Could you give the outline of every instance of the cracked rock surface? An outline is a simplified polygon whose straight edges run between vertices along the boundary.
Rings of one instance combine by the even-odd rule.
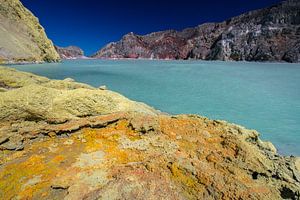
[[[17,76],[32,76],[32,82],[36,80],[43,80],[39,84],[26,82],[24,86],[12,87],[7,91],[0,93],[0,99],[1,109],[13,110],[0,120],[0,199],[139,199],[273,199],[300,199],[300,159],[295,157],[284,157],[277,154],[276,149],[271,143],[260,140],[257,132],[225,121],[213,120],[195,115],[182,115],[172,116],[158,112],[146,105],[134,102],[122,96],[122,100],[133,106],[123,110],[122,102],[114,100],[113,92],[106,93],[100,90],[83,85],[79,87],[79,83],[67,81],[67,86],[64,85],[65,81],[60,82],[58,89],[55,81],[22,72],[14,71]],[[81,102],[89,101],[89,91],[98,95],[111,95],[114,106],[104,101],[99,104],[112,112],[95,112],[93,106],[99,106],[98,98],[87,110],[81,108],[75,111],[85,113],[74,115],[73,109],[62,109],[61,115],[54,115],[55,109],[46,109],[36,117],[24,117],[23,112],[28,112],[26,105],[40,105],[49,104],[47,98],[39,98],[42,92],[35,93],[35,98],[28,98],[24,109],[20,112],[20,107],[11,107],[10,102],[2,100],[8,95],[13,96],[15,91],[32,89],[40,87],[57,91],[54,96],[73,91],[75,96],[83,94],[75,92],[84,89],[86,97]],[[11,87],[9,81],[3,79],[0,74],[0,81]],[[16,95],[15,102],[22,102]],[[35,116],[36,112],[30,112],[31,116]],[[66,107],[73,105],[64,102]]]

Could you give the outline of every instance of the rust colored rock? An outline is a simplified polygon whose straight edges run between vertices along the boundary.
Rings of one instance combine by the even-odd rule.
[[[111,91],[101,91],[86,85],[70,81],[54,82],[45,78],[0,67],[0,80],[7,85],[17,86],[21,88],[0,93],[0,110],[7,112],[8,117],[0,119],[0,199],[105,199],[232,199],[299,199],[300,185],[300,165],[299,158],[280,156],[272,144],[260,140],[258,132],[233,124],[224,121],[214,120],[195,115],[183,115],[173,116],[159,112],[147,106],[132,102],[124,97],[111,108],[112,97],[100,105],[106,106],[109,112],[94,113],[94,109],[98,107],[99,100],[95,99],[89,106],[88,110],[78,109],[79,117],[74,117],[70,115],[64,118],[51,118],[53,113],[58,112],[52,108],[47,110],[48,115],[36,108],[42,105],[49,105],[43,93],[37,91],[35,98],[20,98],[20,90],[28,88],[32,91],[38,89],[56,91],[58,95],[67,92],[73,92],[76,98],[78,90],[86,92],[80,94],[82,103],[86,101],[89,93],[96,92],[100,97],[110,95]],[[34,112],[28,112],[33,116],[42,117],[21,117],[14,113],[22,113],[26,107]],[[25,106],[16,107],[6,95],[13,95],[18,103],[23,102]],[[123,110],[124,101],[132,103]],[[65,107],[70,107],[71,101],[67,104],[60,104]]]
[[[78,59],[87,58],[84,55],[84,54],[83,50],[76,46],[72,46],[64,47],[55,46],[55,48],[59,55],[61,59]]]
[[[137,35],[132,32],[124,36],[120,41],[111,43],[95,53],[92,57],[97,58],[119,59],[126,58],[135,59],[139,58],[154,59],[194,59],[209,60],[262,61],[277,61],[300,62],[300,16],[299,12],[300,8],[300,1],[296,0],[287,0],[268,8],[252,11],[230,19],[220,23],[209,23],[198,26],[194,28],[188,28],[181,31],[172,30],[156,32],[145,35]]]
[[[120,113],[94,117],[88,117],[69,121],[59,125],[49,124],[43,127],[32,123],[26,123],[38,135],[31,140],[24,140],[25,148],[21,151],[7,151],[0,154],[2,162],[0,169],[0,199],[7,199],[14,198],[27,199],[160,199],[279,199],[286,198],[297,199],[300,191],[299,168],[298,158],[281,156],[272,151],[262,149],[259,141],[249,140],[252,132],[239,126],[224,122],[217,123],[204,117],[186,115],[176,116],[161,115],[157,116],[135,113]],[[14,132],[8,128],[7,132],[28,138],[33,132]],[[22,122],[15,122],[12,127],[21,127]],[[47,137],[47,132],[58,134]]]

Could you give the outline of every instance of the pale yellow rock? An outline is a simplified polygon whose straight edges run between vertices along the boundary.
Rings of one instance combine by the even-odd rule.
[[[271,151],[271,152],[276,153],[277,151],[276,147],[270,142],[268,141],[264,142],[263,141],[263,145],[265,149]]]
[[[154,109],[142,103],[134,102],[119,94],[108,90],[98,90],[88,85],[80,83],[58,80],[50,80],[46,78],[23,72],[19,72],[10,68],[0,67],[0,82],[12,88],[6,92],[2,92],[0,96],[0,120],[20,119],[35,120],[41,119],[48,120],[61,120],[72,119],[80,117],[107,114],[117,112],[125,112],[129,111],[134,112],[141,112],[149,114],[153,114],[158,113]]]
[[[45,77],[37,76],[33,74],[24,72],[20,72],[12,68],[5,67],[1,67],[0,65],[0,83],[3,83],[9,87],[16,88],[26,86],[32,84],[39,84],[46,83],[50,81],[51,80]]]
[[[299,172],[300,174],[300,157],[297,157],[295,163],[296,168]]]
[[[3,88],[0,87],[0,92],[4,92],[9,91],[7,89]]]
[[[64,81],[73,82],[75,82],[75,80],[71,78],[65,78]]]
[[[81,83],[73,82],[62,80],[51,80],[51,81],[44,83],[41,84],[42,86],[52,88],[64,90],[69,90],[82,88],[91,89],[96,89],[86,84]]]
[[[103,85],[98,88],[101,90],[107,90],[108,89],[106,85]]]
[[[45,77],[38,76],[31,73],[24,72],[20,72],[12,68],[4,67],[0,67],[0,83],[7,85],[7,87],[12,88],[19,88],[25,86],[31,85],[32,84],[36,84],[51,88],[60,89],[65,89],[67,90],[81,88],[94,89],[96,89],[86,84],[80,83],[75,82],[68,79],[62,80],[51,80]]]
[[[43,27],[39,24],[39,20],[27,9],[25,8],[19,0],[0,0],[0,63],[14,62],[42,62],[44,61],[51,62],[60,60],[59,56],[54,47],[52,41],[48,39]]]

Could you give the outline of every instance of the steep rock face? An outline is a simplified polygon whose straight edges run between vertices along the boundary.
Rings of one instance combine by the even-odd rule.
[[[87,85],[75,82],[70,79],[62,80],[51,80],[28,73],[19,72],[6,68],[0,68],[0,85],[8,90],[0,93],[0,199],[135,199],[276,199],[300,199],[300,158],[292,157],[283,157],[277,154],[275,148],[271,143],[261,141],[257,132],[237,125],[194,115],[182,115],[172,116],[158,112],[145,105],[131,101],[111,91],[99,90]],[[9,77],[1,74],[9,74]]]
[[[143,58],[166,59],[193,59],[216,60],[227,60],[268,61],[275,61],[300,62],[299,48],[300,38],[300,2],[297,0],[288,0],[274,6],[264,9],[253,11],[230,19],[221,23],[212,23],[204,24],[194,28],[189,28],[182,31],[165,31],[157,32],[142,36],[131,33],[127,34],[118,42],[111,43],[96,53],[93,57],[98,58]]]
[[[84,55],[84,54],[83,50],[76,46],[61,47],[55,46],[56,51],[57,51],[60,56],[61,59],[70,59],[87,58]]]
[[[299,48],[300,36],[300,1],[296,0],[290,0],[269,8],[255,11],[233,18],[228,21],[229,26],[219,37],[213,46],[211,52],[207,59],[236,60],[259,61],[265,61],[284,60],[290,62],[299,62],[300,60]]]
[[[39,23],[38,19],[27,9],[25,8],[19,0],[0,0],[0,63],[15,62],[40,62],[44,61],[51,62],[60,60],[59,56],[55,50],[51,40],[48,39],[43,28]]]

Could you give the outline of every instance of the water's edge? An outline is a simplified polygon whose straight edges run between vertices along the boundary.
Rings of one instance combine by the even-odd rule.
[[[255,129],[262,133],[263,140],[270,140],[278,148],[279,152],[287,155],[291,154],[300,155],[300,148],[297,144],[300,140],[300,94],[299,90],[300,80],[300,64],[273,63],[226,62],[214,61],[168,61],[130,60],[65,60],[61,63],[56,63],[32,65],[10,66],[20,70],[31,72],[53,79],[63,79],[69,76],[79,82],[83,82],[94,86],[107,85],[110,89],[120,93],[134,100],[144,102],[164,112],[175,114],[190,113],[202,115],[214,119],[220,119],[243,125],[248,128]]]

